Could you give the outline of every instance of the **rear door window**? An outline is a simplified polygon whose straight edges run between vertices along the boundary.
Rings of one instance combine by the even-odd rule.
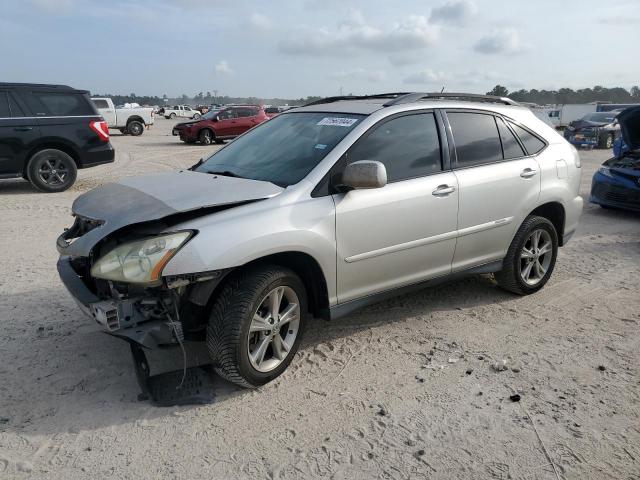
[[[6,92],[0,92],[0,118],[8,118],[12,116],[11,113],[9,106],[8,96]]]
[[[467,167],[485,164],[503,160],[502,147],[494,115],[479,113],[455,112],[446,112],[452,130],[457,156],[457,167]]]
[[[501,118],[496,117],[496,121],[500,135],[500,137],[502,144],[504,159],[512,159],[521,157],[526,155],[517,139]]]
[[[368,160],[379,161],[385,165],[389,182],[399,181],[424,176],[441,171],[441,154],[439,136],[434,114],[430,113],[412,114],[394,118],[376,126],[371,130],[351,148],[347,155],[347,162],[351,163],[361,160]]]
[[[534,155],[538,153],[546,147],[546,143],[528,131],[521,127],[510,122],[509,122],[512,127],[522,142],[529,155]]]
[[[94,110],[83,93],[58,92],[34,91],[24,95],[26,103],[33,112],[38,116],[82,116],[95,115]]]

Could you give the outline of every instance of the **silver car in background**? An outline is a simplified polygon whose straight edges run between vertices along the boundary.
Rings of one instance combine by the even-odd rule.
[[[184,340],[205,341],[218,374],[244,387],[258,387],[280,375],[292,360],[309,316],[337,319],[359,308],[396,294],[465,274],[492,273],[500,286],[517,294],[531,294],[544,286],[554,269],[558,247],[565,245],[577,227],[583,202],[578,193],[582,167],[576,150],[526,108],[506,98],[453,94],[402,93],[355,97],[332,97],[282,114],[258,126],[187,170],[124,179],[98,188],[79,197],[73,205],[74,225],[58,238],[60,276],[80,306],[109,333],[145,348],[177,346]]]

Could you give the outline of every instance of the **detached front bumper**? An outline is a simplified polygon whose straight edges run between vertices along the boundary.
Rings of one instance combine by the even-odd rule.
[[[92,292],[72,265],[70,257],[66,256],[61,256],[56,264],[61,280],[83,313],[94,320],[101,328],[106,333],[143,347],[153,349],[162,346],[172,346],[183,340],[183,335],[181,323],[170,319],[150,319],[140,307],[144,305],[147,311],[152,311],[156,308],[166,308],[161,304],[162,299],[152,297],[146,298],[140,297],[116,300],[112,299],[102,300]]]

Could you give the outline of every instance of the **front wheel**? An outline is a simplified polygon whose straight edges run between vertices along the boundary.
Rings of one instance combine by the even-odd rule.
[[[289,269],[276,266],[263,266],[235,274],[227,283],[213,306],[207,329],[207,346],[218,374],[229,381],[246,388],[253,388],[266,384],[284,372],[298,349],[307,313],[306,290],[297,275]]]
[[[200,132],[199,137],[199,141],[204,145],[209,145],[213,142],[213,137],[211,131],[207,129],[205,129]]]
[[[193,119],[197,120],[201,118],[201,114],[197,113],[193,115]]]
[[[66,153],[56,149],[46,149],[38,152],[29,160],[26,171],[28,179],[35,187],[42,191],[50,193],[63,191],[68,189],[75,182],[77,175],[77,168],[73,159]]]
[[[175,119],[176,117],[176,113],[171,113],[169,116],[170,119]]]
[[[538,291],[546,284],[552,273],[556,262],[558,246],[558,235],[552,223],[545,218],[537,216],[528,216],[517,232],[509,248],[503,263],[503,269],[493,275],[503,289],[522,295],[527,295]]]

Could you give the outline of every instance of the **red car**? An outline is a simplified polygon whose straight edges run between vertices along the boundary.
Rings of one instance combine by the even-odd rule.
[[[255,105],[234,105],[215,110],[207,111],[200,119],[176,124],[171,133],[186,143],[194,143],[199,140],[202,144],[208,145],[213,142],[221,143],[225,140],[234,138],[255,126],[269,119],[262,107]]]

